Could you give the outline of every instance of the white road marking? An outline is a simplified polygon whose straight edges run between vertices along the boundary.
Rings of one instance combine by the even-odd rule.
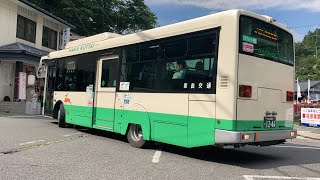
[[[297,146],[286,146],[280,145],[282,146],[278,145],[273,146],[275,147],[288,148],[304,149],[305,149],[320,150],[320,147],[311,147]]]
[[[43,117],[50,118],[54,118],[51,116],[43,115]]]
[[[0,118],[14,118],[18,117],[23,118],[35,117],[39,117],[44,115],[29,115],[31,116],[25,115],[16,115],[14,116],[1,116]]]
[[[298,130],[298,132],[306,133],[310,133],[312,131],[304,131]]]
[[[67,134],[62,136],[67,137],[77,135],[83,134],[80,132],[79,133]]]
[[[154,155],[152,161],[152,163],[158,163],[160,159],[161,153],[161,151],[157,150]]]
[[[308,139],[300,136],[297,136],[297,139]]]
[[[23,146],[29,144],[33,144],[39,142],[43,142],[46,140],[38,140],[36,141],[32,141],[18,144],[20,145],[18,146]]]
[[[263,179],[278,179],[293,180],[320,180],[320,178],[303,177],[293,177],[277,176],[268,176],[252,175],[243,175],[243,177],[247,180]]]
[[[318,141],[313,139],[302,137],[302,136],[298,136],[295,138],[302,140],[311,142],[315,142]]]

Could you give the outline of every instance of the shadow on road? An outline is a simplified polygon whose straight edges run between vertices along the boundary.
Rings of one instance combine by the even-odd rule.
[[[224,164],[237,166],[246,168],[251,169],[269,169],[281,167],[286,166],[301,166],[307,164],[315,164],[320,163],[320,149],[310,149],[282,148],[277,147],[273,146],[265,147],[254,146],[246,147],[238,149],[224,149],[212,146],[193,148],[189,149],[166,144],[157,143],[157,145],[152,143],[146,148],[152,150],[156,149],[160,149],[165,152],[182,156],[188,157],[194,159],[211,162]],[[105,131],[93,129],[89,129],[76,126],[75,127],[79,132],[87,133],[93,135],[107,138],[123,142],[127,142],[126,136]],[[294,146],[296,145],[287,143],[286,145],[290,146]],[[312,170],[320,174],[320,170]],[[55,124],[58,122],[50,122]]]
[[[314,149],[307,149],[285,148],[281,148],[273,146],[267,147],[262,147],[256,146],[248,147],[237,149],[224,149],[212,146],[195,148],[189,149],[167,145],[163,145],[162,150],[163,151],[184,156],[189,157],[195,159],[224,164],[237,166],[252,169],[267,169],[276,168],[284,166],[298,166],[308,164],[315,164],[320,163],[320,150]],[[320,174],[320,170],[315,172]]]
[[[97,136],[99,136],[115,140],[124,142],[128,142],[125,136],[123,135],[118,134],[111,132],[95,129],[91,129],[85,128],[78,126],[74,126],[74,128],[81,132]]]
[[[41,115],[34,115],[36,116],[28,115],[18,115],[20,116],[15,116],[1,117],[3,118],[18,119],[27,120],[25,119],[36,120],[42,120],[40,121],[47,120],[52,120],[52,118],[40,116]]]

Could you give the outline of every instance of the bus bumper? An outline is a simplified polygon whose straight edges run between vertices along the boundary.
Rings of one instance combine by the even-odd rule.
[[[249,144],[259,142],[267,142],[284,141],[287,139],[292,139],[297,137],[297,131],[296,129],[288,130],[283,130],[263,131],[231,131],[215,129],[215,144]]]

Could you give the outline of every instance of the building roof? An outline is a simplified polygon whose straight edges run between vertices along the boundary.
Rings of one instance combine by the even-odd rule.
[[[64,24],[69,27],[74,28],[75,28],[75,26],[62,19],[47,11],[32,3],[27,0],[17,0],[25,4],[26,5],[31,7],[50,17],[58,21],[63,24]]]
[[[308,81],[300,81],[299,83],[301,92],[307,91],[308,89]],[[320,84],[320,80],[311,80],[310,83],[310,88],[312,88],[317,85]],[[295,82],[294,91],[296,92],[297,90],[297,86]]]
[[[39,57],[41,57],[45,55],[49,54],[49,52],[42,50],[26,45],[19,43],[14,43],[12,44],[11,44],[3,46],[0,47],[0,53],[6,52],[9,53],[24,53],[32,55]]]

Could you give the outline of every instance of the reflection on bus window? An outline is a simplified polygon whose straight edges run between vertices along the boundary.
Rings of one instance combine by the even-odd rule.
[[[102,63],[102,68],[101,83],[101,87],[116,87],[117,71],[118,59],[114,59],[112,60],[104,60]]]
[[[129,91],[140,92],[164,92],[187,93],[215,93],[216,75],[217,63],[215,58],[217,45],[217,30],[206,30],[206,31],[175,37],[170,37],[159,42],[158,40],[130,46],[124,48],[122,59],[121,74],[121,82],[130,82],[130,86]]]
[[[194,92],[199,91],[197,92],[202,92],[211,91],[213,87],[212,84],[214,84],[212,74],[216,73],[215,72],[214,62],[214,58],[196,58],[191,60],[168,62],[166,64],[166,70],[164,78],[164,82],[163,82],[161,87],[170,91]],[[182,65],[181,62],[185,62]]]
[[[240,53],[258,57],[271,60],[277,62],[283,63],[284,64],[293,65],[294,52],[293,51],[293,39],[292,35],[285,31],[273,25],[257,19],[245,16],[240,16],[240,30],[239,49]]]
[[[81,91],[85,92],[87,86],[95,84],[94,83],[97,54],[92,53],[94,54],[87,54],[79,56],[69,57],[64,58],[60,59],[57,60],[57,64],[55,88],[56,91]]]

